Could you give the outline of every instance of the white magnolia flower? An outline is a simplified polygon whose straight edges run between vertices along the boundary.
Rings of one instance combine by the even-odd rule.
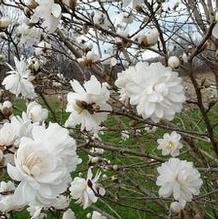
[[[178,57],[176,56],[173,56],[169,57],[168,61],[168,65],[173,69],[178,68],[180,65],[180,61]]]
[[[63,214],[63,215],[62,219],[76,219],[76,217],[74,213],[71,209],[66,210]]]
[[[30,119],[27,118],[25,112],[24,114],[23,112],[22,117],[18,116],[14,116],[11,118],[10,125],[12,127],[10,133],[13,131],[13,135],[10,136],[13,136],[14,142],[13,144],[17,146],[19,146],[20,140],[23,137],[32,137],[32,131],[33,127],[38,126],[38,123],[32,123]],[[8,128],[9,130],[9,127]]]
[[[166,133],[164,134],[162,139],[158,139],[157,141],[158,145],[158,149],[161,150],[163,155],[169,155],[169,154],[174,157],[179,155],[179,150],[184,146],[180,143],[181,137],[182,136],[174,131],[170,134]]]
[[[17,135],[14,125],[10,123],[7,122],[5,123],[4,124],[0,130],[0,143],[1,147],[5,147],[13,145],[16,139],[17,139]]]
[[[12,109],[12,105],[13,106],[11,102],[7,100],[3,102],[3,104],[0,103],[0,110],[3,112],[5,108],[10,109]]]
[[[102,215],[102,214],[97,211],[93,211],[93,213],[91,219],[106,219],[108,218]]]
[[[58,4],[53,1],[55,0],[36,0],[36,1],[38,4],[32,17],[31,20],[34,23],[36,23],[41,19],[39,18],[43,19],[42,27],[46,28],[47,31],[51,33],[55,31],[57,29],[59,22],[61,18],[61,6]]]
[[[26,116],[24,112],[22,117],[18,116],[13,116],[10,118],[10,122],[7,122],[1,127],[0,132],[0,145],[4,147],[14,145],[18,147],[20,142],[20,139],[23,137],[31,137],[32,135],[31,133],[34,126],[38,125],[38,123],[32,123]]]
[[[4,29],[8,27],[10,25],[11,21],[9,17],[1,17],[0,20],[0,29]]]
[[[41,122],[45,121],[48,117],[48,110],[44,108],[42,108],[42,106],[38,103],[34,101],[35,102],[31,102],[28,104],[26,112],[27,118],[34,122]]]
[[[152,63],[150,66],[146,63],[138,62],[135,67],[130,67],[126,70],[118,74],[118,78],[115,82],[116,86],[120,88],[121,100],[124,101],[129,98],[130,100],[130,104],[135,105],[138,113],[140,115],[145,119],[150,118],[155,122],[157,122],[161,119],[165,119],[172,120],[174,117],[176,112],[180,112],[182,109],[182,105],[185,100],[184,89],[182,83],[182,79],[178,77],[178,73],[171,70],[171,68],[163,66],[161,63]]]
[[[28,67],[29,68],[35,72],[38,72],[40,67],[40,65],[39,60],[35,57],[30,57],[27,59]]]
[[[9,91],[17,96],[21,95],[26,98],[30,98],[31,99],[36,97],[36,94],[34,90],[34,87],[31,81],[33,80],[33,76],[32,78],[31,73],[27,66],[26,61],[23,57],[22,57],[20,61],[15,57],[14,56],[14,60],[16,68],[17,69],[13,69],[9,64],[11,71],[8,72],[9,75],[5,77],[2,83],[2,85],[4,85],[6,90],[10,90]]]
[[[94,178],[93,176],[91,168],[89,168],[88,172],[87,179],[82,178],[80,177],[76,177],[71,184],[70,189],[71,194],[72,198],[77,200],[76,204],[77,203],[82,204],[84,209],[85,209],[91,205],[93,203],[97,202],[98,197],[95,195],[99,195],[102,196],[105,194],[105,190],[101,187],[99,187],[98,182],[98,181],[100,177],[100,172],[97,172],[96,176]]]
[[[42,126],[35,126],[32,130],[32,138],[26,137],[21,138],[20,144],[14,159],[15,159],[15,166],[8,164],[7,169],[9,176],[13,179],[20,182],[14,193],[15,201],[21,204],[24,204],[32,202],[41,203],[45,206],[50,206],[59,194],[65,192],[71,179],[70,173],[75,170],[77,165],[81,162],[76,153],[76,145],[74,139],[70,137],[68,131],[55,123],[50,123],[47,129]]]
[[[93,51],[89,51],[88,53],[87,51],[87,54],[81,58],[78,58],[77,61],[83,66],[89,66],[98,61],[99,59],[98,55],[96,55]]]
[[[182,204],[184,204],[191,201],[194,195],[198,195],[200,193],[200,189],[203,183],[203,182],[200,177],[200,174],[197,169],[194,168],[192,162],[182,161],[177,158],[170,158],[168,162],[163,163],[160,167],[157,168],[159,175],[157,179],[156,184],[161,187],[159,191],[159,193],[160,197],[164,197],[165,198],[169,197],[173,194],[174,199]]]
[[[136,36],[137,41],[141,44],[146,47],[154,46],[158,41],[159,37],[159,33],[157,29],[155,28],[153,29],[151,29],[148,33],[144,34],[140,34]]]
[[[78,81],[74,80],[71,84],[74,91],[67,94],[67,100],[68,102],[66,111],[71,113],[71,114],[66,122],[66,126],[70,127],[74,127],[78,124],[81,124],[81,130],[85,130],[90,131],[97,132],[100,128],[99,126],[101,122],[105,121],[108,113],[102,112],[95,112],[100,110],[105,111],[111,111],[111,106],[107,102],[109,98],[110,93],[105,84],[101,84],[96,78],[95,76],[92,76],[90,80],[85,82],[84,83],[83,88]]]
[[[29,45],[35,43],[35,42],[40,40],[40,36],[42,35],[42,30],[38,28],[36,28],[33,26],[31,26],[25,23],[22,23],[22,24],[18,26],[17,31],[20,36],[20,41],[22,44],[26,44],[27,43]]]
[[[132,4],[132,7],[135,8],[137,7],[135,6],[141,6],[142,5],[144,1],[142,0],[122,0],[123,6],[123,7],[127,7],[128,5]]]
[[[12,113],[13,109],[12,107],[13,107],[12,103],[9,101],[7,100],[2,103],[0,103],[0,110],[3,115],[8,118]]]

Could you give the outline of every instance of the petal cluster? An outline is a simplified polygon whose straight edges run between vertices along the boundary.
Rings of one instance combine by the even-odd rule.
[[[16,181],[21,181],[15,191],[14,197],[16,201],[21,204],[27,204],[33,202],[42,203],[44,206],[51,205],[59,194],[65,192],[71,180],[70,173],[75,170],[77,165],[81,162],[76,153],[76,144],[73,138],[70,137],[68,131],[55,123],[50,123],[48,127],[38,126],[33,127],[32,132],[32,137],[25,137],[21,138],[18,150],[15,156],[15,167],[8,163],[7,169],[9,176]]]
[[[31,20],[33,23],[37,23],[41,18],[43,20],[42,25],[47,31],[51,33],[55,31],[57,28],[62,15],[61,10],[61,6],[58,4],[53,1],[55,0],[36,0],[36,1],[38,4],[32,17]]]
[[[68,103],[67,106],[66,111],[71,113],[67,121],[66,122],[66,126],[70,127],[74,127],[78,124],[81,124],[81,130],[85,129],[88,131],[97,132],[100,128],[101,122],[105,121],[107,117],[108,112],[97,112],[100,111],[111,111],[111,106],[107,102],[109,99],[110,93],[105,84],[101,84],[96,78],[95,76],[92,76],[90,80],[85,82],[83,88],[78,81],[74,80],[71,84],[72,88],[73,88],[74,92],[68,93],[67,98]]]
[[[190,202],[193,198],[194,195],[198,195],[200,193],[200,189],[203,183],[203,182],[197,169],[193,167],[193,163],[191,162],[183,161],[177,158],[172,158],[168,161],[164,163],[159,167],[157,169],[159,175],[157,179],[156,184],[162,188],[159,189],[159,193],[160,197],[162,197],[166,198],[172,196],[174,197],[174,199],[183,205],[187,202]]]
[[[9,66],[11,69],[12,70],[8,72],[9,75],[5,77],[5,78],[2,83],[2,85],[4,85],[6,90],[10,90],[9,91],[17,96],[21,95],[26,98],[32,99],[36,97],[36,95],[33,84],[32,83],[33,78],[31,75],[30,69],[29,71],[25,58],[24,60],[23,56],[20,61],[15,57],[14,60],[16,69],[15,69],[10,66]]]
[[[179,77],[177,72],[172,71],[172,69],[164,66],[160,63],[154,63],[150,64],[139,62],[134,67],[132,66],[126,70],[118,74],[118,78],[115,83],[118,88],[120,88],[120,96],[122,101],[130,99],[130,104],[135,105],[138,113],[140,115],[145,119],[149,118],[156,122],[162,119],[172,120],[177,112],[179,112],[182,110],[182,106],[185,100],[184,88],[182,84],[182,79]]]
[[[169,155],[169,154],[174,157],[179,155],[179,151],[183,146],[180,142],[181,137],[182,136],[174,131],[170,134],[166,133],[164,134],[162,139],[158,139],[157,141],[158,145],[158,149],[161,150],[163,155]]]
[[[98,182],[98,181],[100,177],[100,172],[97,173],[94,177],[91,168],[89,168],[88,172],[87,179],[82,178],[80,177],[76,177],[71,184],[70,190],[72,198],[77,200],[77,203],[81,204],[83,207],[85,209],[91,205],[93,203],[97,202],[98,198],[97,196],[99,195],[103,196],[105,194],[105,190],[101,187],[99,187]]]

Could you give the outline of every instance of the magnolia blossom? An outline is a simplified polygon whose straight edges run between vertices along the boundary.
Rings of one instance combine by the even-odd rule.
[[[74,213],[71,209],[66,210],[63,214],[63,215],[62,219],[76,219],[76,217]]]
[[[0,144],[2,147],[6,147],[12,145],[15,141],[17,137],[15,130],[15,127],[10,123],[4,123],[4,124],[0,130]]]
[[[102,215],[102,214],[97,211],[93,211],[91,219],[106,219],[108,218]]]
[[[155,28],[153,29],[151,29],[148,33],[144,34],[140,34],[137,36],[136,37],[137,41],[141,44],[146,47],[154,46],[158,41],[159,37],[159,33],[157,29]]]
[[[96,132],[100,129],[99,124],[107,119],[107,112],[96,112],[99,111],[111,111],[111,106],[107,102],[109,98],[110,93],[107,88],[105,84],[101,84],[96,78],[95,76],[92,76],[90,80],[85,82],[83,88],[78,81],[74,80],[71,85],[74,91],[67,94],[67,100],[68,102],[66,111],[71,113],[71,114],[66,122],[66,126],[71,127],[75,127],[76,124],[81,124],[81,130],[84,130]]]
[[[7,169],[9,176],[13,179],[20,182],[14,193],[15,201],[21,204],[34,203],[40,203],[46,206],[51,206],[51,205],[58,195],[66,191],[68,185],[71,180],[70,173],[75,170],[77,165],[81,162],[76,153],[76,145],[74,139],[70,137],[68,131],[55,123],[50,123],[47,129],[42,126],[35,126],[32,130],[32,137],[25,137],[21,138],[19,147],[15,156],[15,166],[8,164]]]
[[[159,175],[157,179],[156,184],[161,187],[159,191],[160,196],[165,198],[169,197],[173,194],[174,199],[184,205],[186,202],[190,202],[192,199],[194,195],[198,195],[200,193],[200,189],[203,183],[202,179],[200,178],[200,174],[197,169],[194,168],[192,162],[183,161],[178,159],[179,158],[170,158],[168,162],[163,163],[160,167],[157,168]]]
[[[180,112],[182,109],[182,105],[185,100],[184,90],[181,78],[178,77],[178,73],[171,70],[171,68],[163,66],[161,63],[153,63],[150,65],[146,63],[138,62],[135,67],[130,67],[126,70],[118,74],[118,78],[115,82],[116,86],[120,88],[121,100],[124,101],[130,98],[130,104],[135,105],[138,113],[145,119],[150,118],[155,122],[157,122],[161,119],[165,119],[172,120],[174,117],[176,112]]]
[[[46,120],[48,116],[48,110],[44,108],[42,108],[42,106],[36,102],[35,101],[30,103],[29,103],[27,107],[27,111],[26,112],[27,118],[34,122],[42,122]]]
[[[172,68],[174,69],[179,67],[180,65],[180,61],[178,57],[176,56],[172,56],[170,57],[169,57],[168,61],[168,65]]]
[[[81,204],[83,207],[85,209],[91,205],[93,203],[97,202],[98,197],[95,195],[99,195],[102,196],[105,194],[105,190],[101,187],[99,187],[98,182],[98,181],[100,177],[100,172],[97,172],[96,176],[94,178],[93,175],[91,168],[89,168],[88,172],[87,179],[82,178],[80,177],[76,177],[71,184],[70,189],[71,194],[72,198],[77,200],[76,204],[77,203]]]
[[[23,57],[22,57],[20,61],[15,57],[14,56],[14,60],[16,68],[17,69],[13,69],[9,64],[11,71],[8,72],[9,75],[5,77],[5,78],[2,83],[2,85],[4,85],[6,90],[10,90],[9,91],[17,96],[21,95],[26,98],[30,98],[31,99],[36,97],[36,94],[34,90],[34,87],[31,81],[34,79],[31,75],[31,73],[27,66],[26,61]]]
[[[89,66],[93,64],[94,63],[99,60],[99,58],[93,51],[89,51],[88,53],[87,51],[87,54],[81,58],[79,58],[77,59],[79,63],[83,66]]]
[[[169,154],[174,157],[179,155],[179,151],[183,146],[180,142],[181,137],[182,136],[174,131],[170,134],[166,133],[163,135],[163,139],[158,139],[157,142],[159,144],[158,147],[159,150],[162,150],[162,154],[164,155],[168,155]]]
[[[12,103],[9,101],[7,100],[2,103],[0,103],[0,110],[2,114],[6,117],[12,116],[11,115],[13,110],[12,107]]]
[[[32,71],[37,72],[39,71],[40,65],[39,60],[35,57],[29,57],[27,60],[28,66]]]
[[[11,22],[10,18],[8,17],[1,17],[0,20],[0,29],[4,29],[8,27]]]
[[[31,136],[32,128],[37,125],[39,125],[37,123],[33,123],[27,118],[26,117],[25,113],[23,113],[22,117],[18,116],[13,116],[10,118],[10,122],[5,122],[3,126],[1,127],[0,132],[0,145],[5,147],[10,146],[14,144],[14,145],[18,146],[20,141],[20,138],[25,137],[29,137]]]
[[[43,20],[42,27],[46,28],[47,31],[51,33],[55,31],[57,29],[59,22],[61,18],[61,6],[58,4],[53,1],[55,0],[36,0],[36,1],[38,4],[32,17],[31,20],[33,23],[37,23],[40,19],[41,17]]]

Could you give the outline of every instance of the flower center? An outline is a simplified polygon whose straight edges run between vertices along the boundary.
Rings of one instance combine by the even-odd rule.
[[[32,152],[32,153],[29,154],[22,165],[22,167],[25,173],[30,176],[34,176],[32,177],[39,175],[41,172],[41,167],[43,162],[41,158],[42,157],[37,156],[37,154]]]
[[[166,144],[166,148],[172,150],[174,147],[174,143],[171,141],[170,141]]]
[[[100,108],[96,103],[88,103],[84,101],[79,101],[78,99],[76,102],[76,109],[75,109],[79,114],[83,112],[83,110],[87,110],[90,114],[93,114],[101,109]]]

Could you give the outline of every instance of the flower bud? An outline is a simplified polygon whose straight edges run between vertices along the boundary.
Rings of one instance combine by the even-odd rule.
[[[2,114],[3,114],[5,118],[9,118],[10,116],[11,114],[12,116],[12,110],[13,112],[12,107],[12,103],[9,101],[4,101],[4,103],[0,105],[0,110]]]
[[[169,57],[168,61],[168,65],[173,69],[175,69],[179,67],[180,65],[180,61],[178,57],[176,56],[172,56],[170,57]]]
[[[1,17],[0,20],[0,29],[6,29],[9,25],[11,22],[10,18],[6,17]]]

